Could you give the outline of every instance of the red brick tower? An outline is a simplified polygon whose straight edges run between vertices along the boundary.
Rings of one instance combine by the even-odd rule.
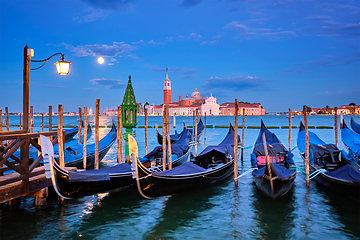
[[[171,83],[169,79],[168,70],[168,68],[166,68],[166,74],[164,82],[164,104],[168,104],[171,103]]]

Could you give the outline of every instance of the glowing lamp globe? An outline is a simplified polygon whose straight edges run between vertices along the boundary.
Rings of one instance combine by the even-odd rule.
[[[58,74],[61,75],[67,75],[69,72],[71,62],[69,62],[62,60],[63,61],[59,61],[55,63],[57,70]]]

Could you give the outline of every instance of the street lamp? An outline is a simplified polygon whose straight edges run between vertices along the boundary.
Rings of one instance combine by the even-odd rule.
[[[60,53],[56,53],[52,55],[48,58],[43,60],[30,60],[34,55],[34,51],[26,45],[24,48],[24,58],[23,81],[23,129],[25,133],[29,133],[29,70],[35,70],[39,69],[45,65],[50,59],[56,55],[60,54],[62,56],[62,60],[55,63],[57,67],[58,72],[60,75],[64,75],[68,74],[70,66],[70,62],[64,61],[64,54]],[[29,142],[21,146],[21,158],[24,162],[25,165],[28,164],[29,154]],[[45,62],[41,66],[33,69],[29,69],[30,62]]]
[[[45,65],[51,58],[57,55],[61,55],[61,61],[56,62],[55,64],[59,75],[67,75],[69,72],[71,62],[64,61],[64,54],[62,53],[56,53],[47,58],[43,60],[30,60],[32,59],[30,58],[34,56],[34,52],[33,49],[28,49],[30,48],[26,45],[24,49],[24,60],[23,83],[23,130],[26,132],[30,131],[29,130],[29,125],[28,121],[29,113],[29,70],[35,70],[39,69]],[[30,62],[43,62],[43,64],[37,68],[29,69],[29,66]]]

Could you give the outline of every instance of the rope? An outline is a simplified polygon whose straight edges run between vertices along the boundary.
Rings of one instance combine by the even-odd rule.
[[[328,170],[324,169],[319,169],[310,174],[308,174],[303,170],[299,168],[296,167],[296,166],[292,166],[288,168],[290,169],[297,170],[299,172],[305,173],[303,174],[310,176],[308,177],[310,178],[305,180],[310,180],[314,178],[318,175],[322,173],[324,173]]]
[[[328,170],[323,169],[319,169],[317,170],[311,174],[309,175],[309,179],[307,180],[310,180],[314,178],[321,173],[324,173]]]
[[[297,148],[297,146],[296,146],[292,148],[290,152],[291,152]]]
[[[247,149],[252,148],[252,146],[244,147],[238,146],[238,149]]]
[[[236,178],[233,179],[236,180],[246,175],[256,169],[258,168],[251,168],[249,169],[245,172],[241,174],[241,175]]]

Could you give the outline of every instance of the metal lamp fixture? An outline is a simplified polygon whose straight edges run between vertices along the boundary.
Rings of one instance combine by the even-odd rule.
[[[64,57],[62,54],[62,60],[55,63],[57,70],[58,74],[61,75],[67,75],[69,72],[71,62],[64,61]]]

